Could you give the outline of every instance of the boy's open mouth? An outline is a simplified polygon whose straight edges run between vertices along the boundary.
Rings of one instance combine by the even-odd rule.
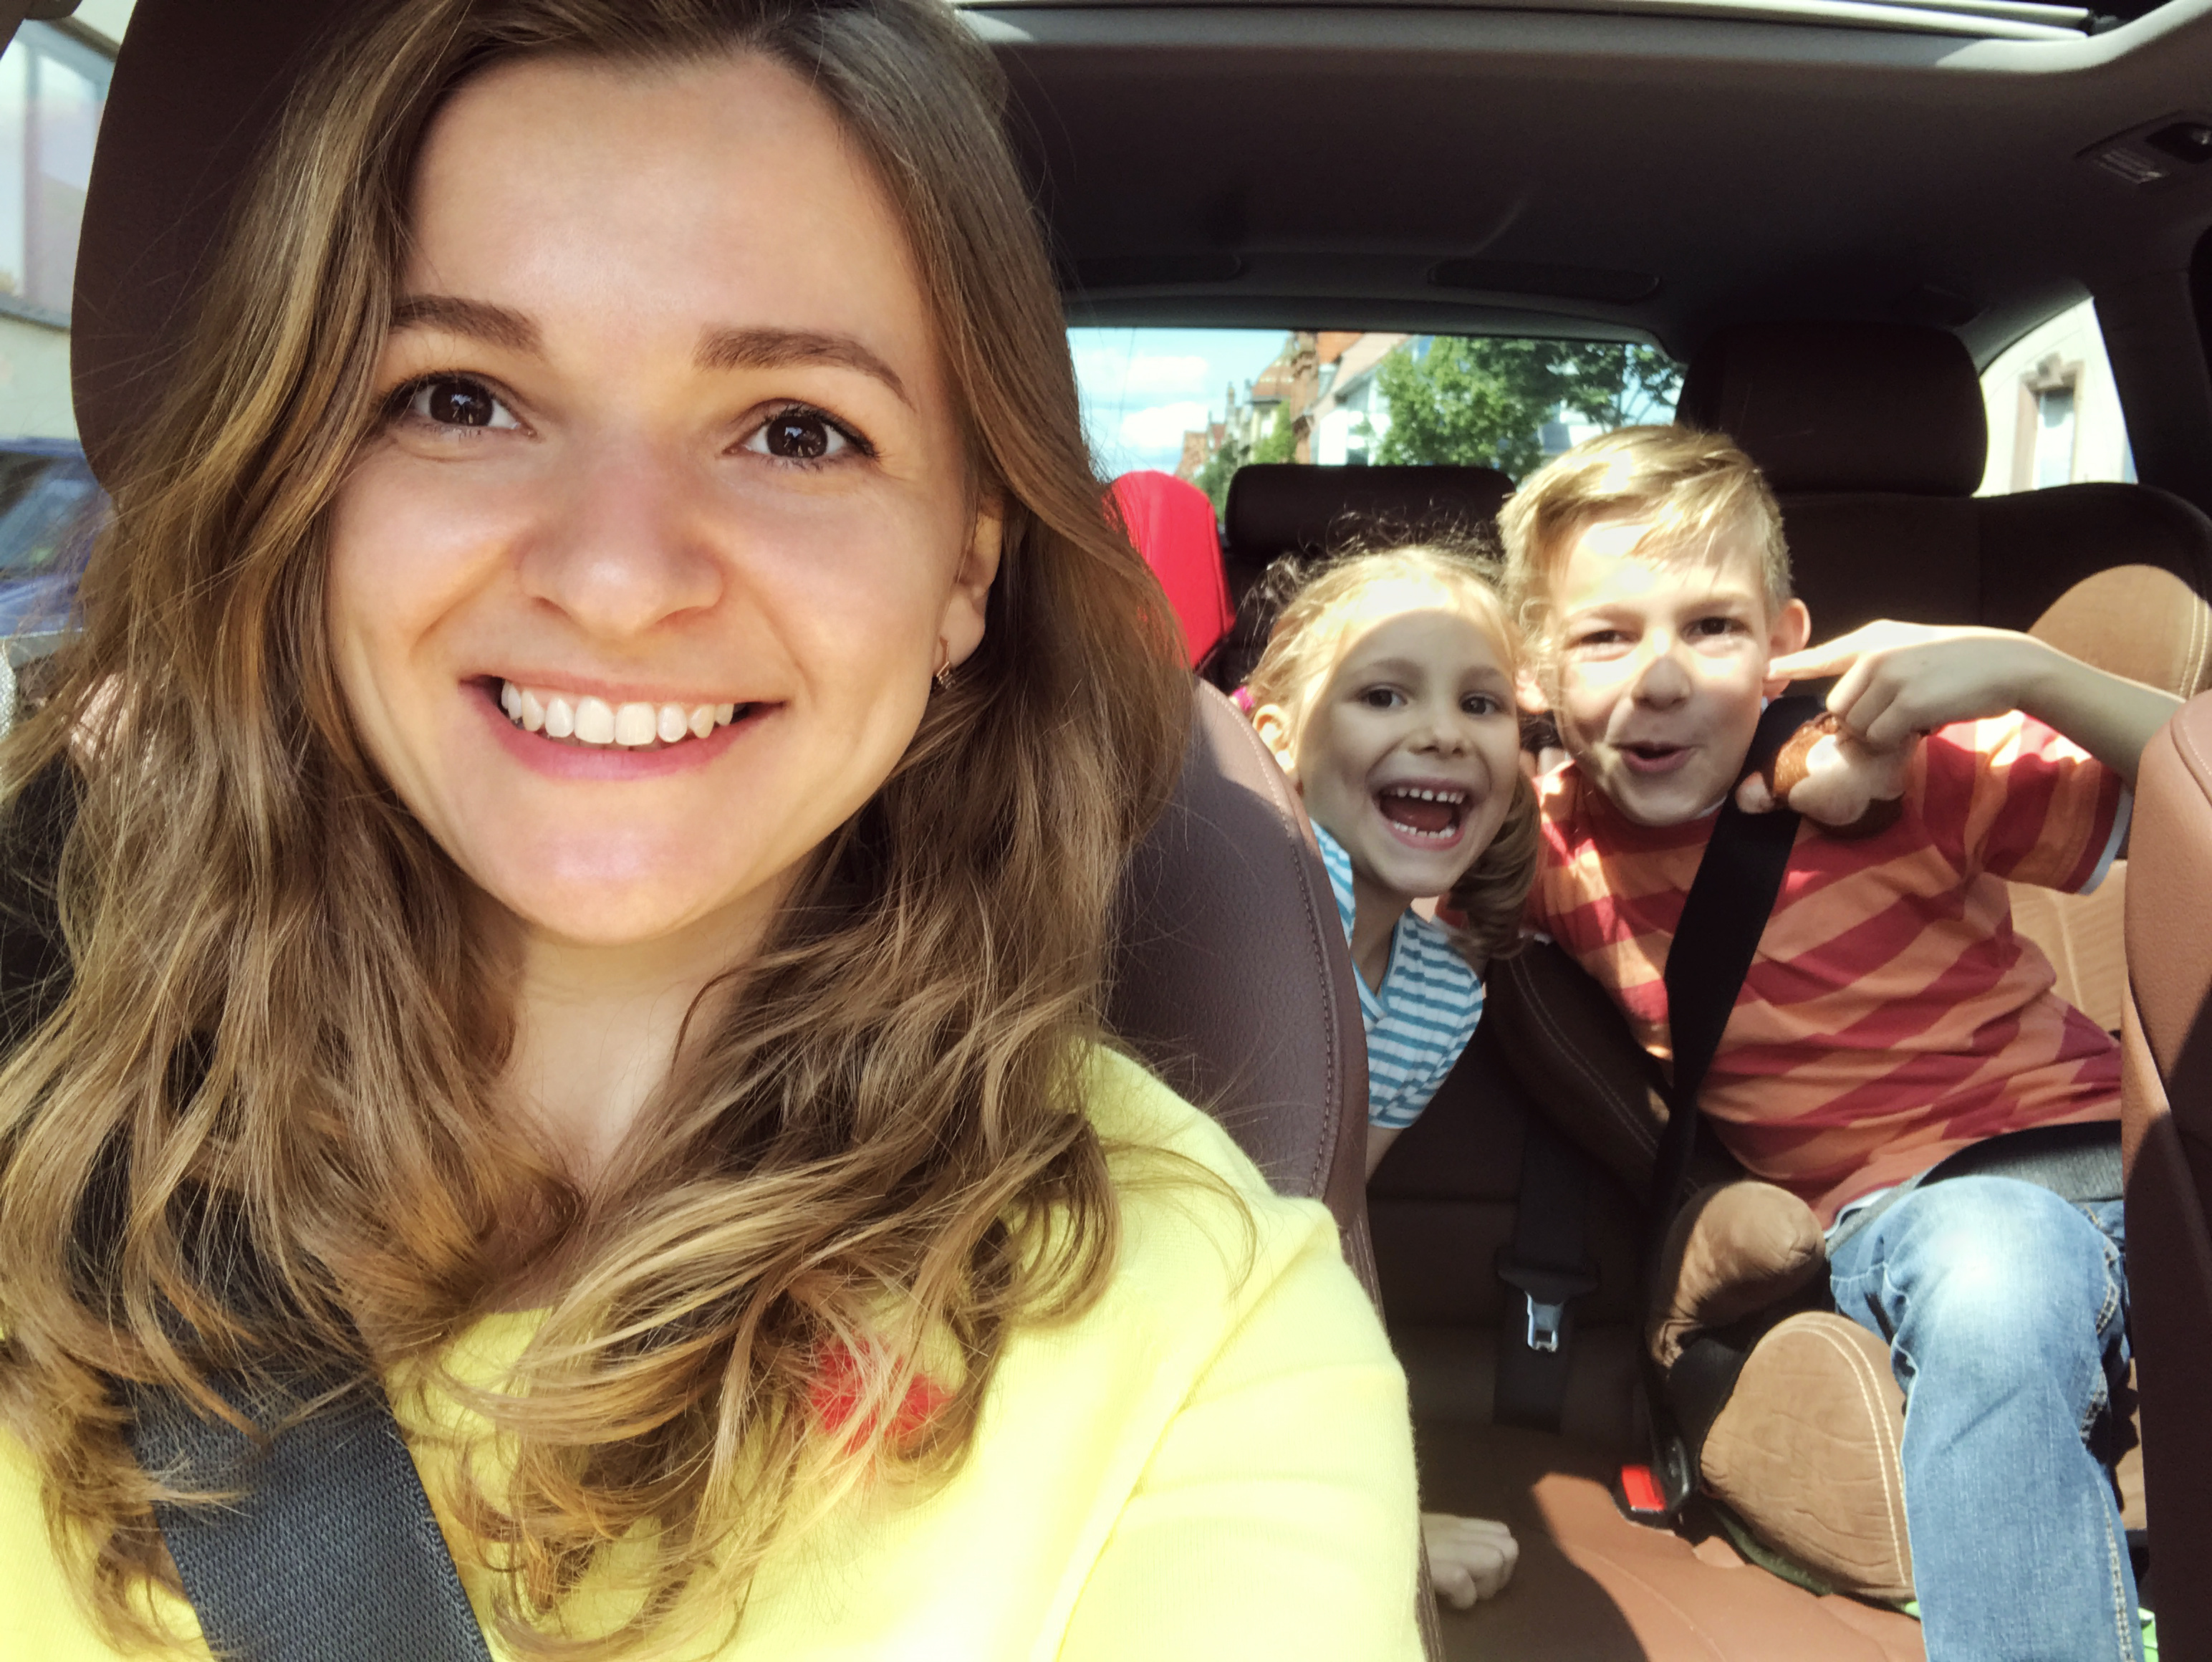
[[[1379,812],[1400,833],[1414,841],[1443,846],[1458,839],[1468,807],[1468,793],[1459,789],[1407,786],[1383,788],[1374,796]]]
[[[1632,770],[1642,773],[1660,773],[1668,771],[1681,764],[1692,754],[1690,746],[1655,742],[1640,742],[1619,746],[1624,762]]]

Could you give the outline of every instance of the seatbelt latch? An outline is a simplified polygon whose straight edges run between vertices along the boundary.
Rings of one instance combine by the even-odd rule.
[[[1527,1310],[1527,1345],[1531,1351],[1547,1355],[1559,1350],[1568,1302],[1596,1290],[1600,1280],[1589,1266],[1570,1269],[1528,1263],[1511,1257],[1510,1248],[1500,1248],[1494,1265],[1498,1277],[1523,1294]]]

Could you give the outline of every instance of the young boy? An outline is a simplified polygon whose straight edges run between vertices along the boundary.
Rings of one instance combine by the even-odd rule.
[[[1720,436],[1645,427],[1586,441],[1531,477],[1501,515],[1509,571],[1569,760],[1540,782],[1544,843],[1532,918],[1606,986],[1648,1050],[1668,1056],[1664,964],[1717,808],[1737,783],[1763,704],[1793,679],[1841,675],[1828,705],[1844,726],[1789,803],[1807,815],[1759,948],[1700,1093],[1714,1132],[1749,1172],[1799,1193],[1830,1227],[1832,1286],[1838,1309],[1887,1338],[1909,1404],[1901,1458],[1916,1580],[1929,1659],[2140,1659],[2135,1585],[2110,1478],[2086,1444],[2124,1345],[2124,1233],[2118,1202],[2074,1205],[2033,1183],[1992,1176],[1913,1182],[1955,1149],[2028,1126],[2118,1118],[2120,1065],[2113,1040],[2056,997],[2048,961],[2013,934],[2004,879],[2083,891],[2099,880],[2122,842],[2140,752],[2179,702],[2006,631],[1877,624],[1808,652],[1809,614],[1792,596],[1778,507],[1750,460]],[[1899,800],[1895,823],[1862,840],[1827,834],[1881,799]],[[1772,804],[1755,780],[1738,797],[1753,812]]]

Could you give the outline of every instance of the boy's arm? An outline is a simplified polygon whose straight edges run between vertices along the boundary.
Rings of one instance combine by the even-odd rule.
[[[2183,702],[2170,693],[2100,671],[2023,633],[1979,628],[1936,628],[1884,620],[1818,647],[1775,658],[1769,667],[1777,678],[1800,679],[1840,675],[1826,705],[1870,750],[1905,750],[1917,736],[1953,722],[1996,715],[2017,709],[2042,721],[2116,771],[2132,789],[2142,749]]]

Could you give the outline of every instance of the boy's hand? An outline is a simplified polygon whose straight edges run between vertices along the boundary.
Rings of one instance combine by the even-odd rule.
[[[2024,634],[1981,628],[1935,628],[1883,620],[1823,645],[1771,660],[1770,675],[1787,680],[1840,675],[1826,703],[1851,735],[1875,750],[1905,749],[1916,736],[1953,722],[1998,715],[2016,709],[2039,720],[2115,770],[2132,788],[2144,746],[2183,702],[2174,694],[2099,670]]]
[[[1953,722],[1993,716],[2027,706],[2031,693],[2057,654],[2030,636],[2009,631],[1971,627],[1940,628],[1881,620],[1828,642],[1771,660],[1770,673],[1793,680],[1840,676],[1826,703],[1850,735],[1874,751],[1903,751],[1917,736]]]
[[[1775,761],[1771,777],[1754,772],[1737,788],[1736,803],[1745,813],[1764,813],[1778,806],[1778,795],[1789,807],[1835,831],[1870,836],[1894,823],[1913,751],[1910,746],[1877,750],[1850,735],[1831,714],[1806,723],[1784,746]]]
[[[1501,1591],[1510,1580],[1517,1561],[1517,1543],[1503,1523],[1424,1512],[1419,1521],[1432,1580],[1439,1596],[1455,1608],[1467,1609]]]

